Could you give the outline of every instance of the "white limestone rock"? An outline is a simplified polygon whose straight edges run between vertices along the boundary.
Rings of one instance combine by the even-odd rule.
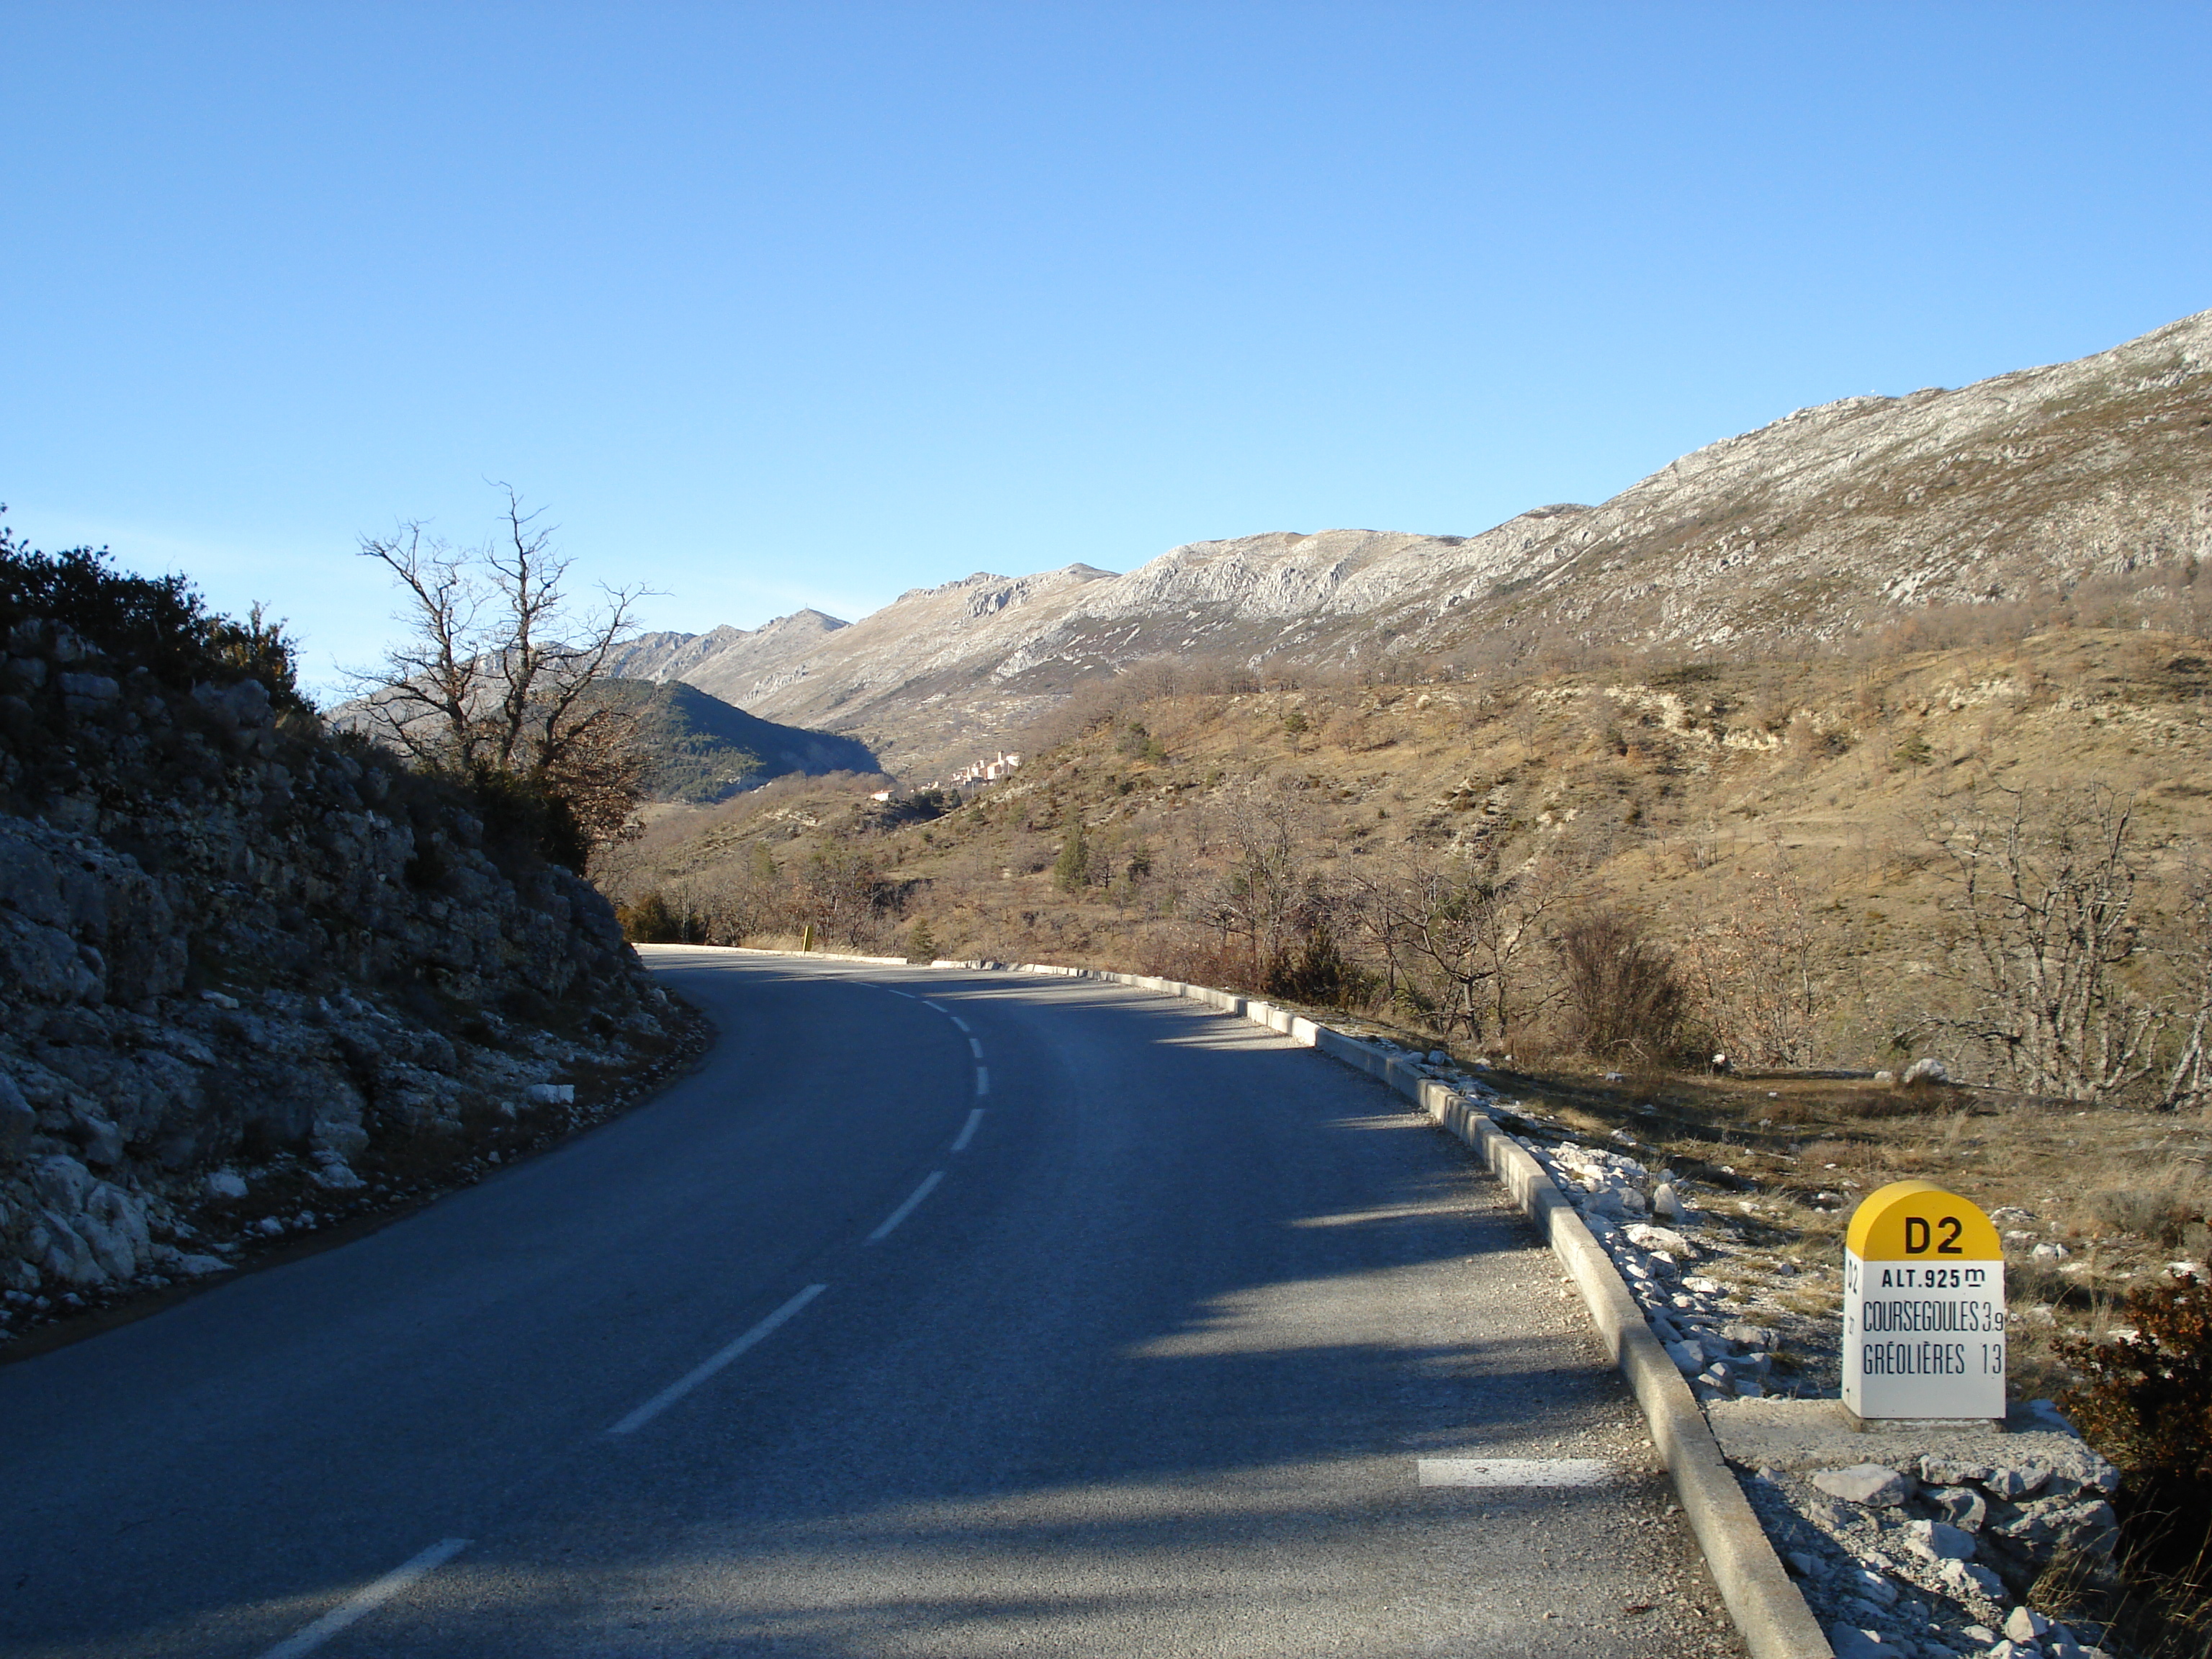
[[[1896,1470],[1880,1464],[1864,1463],[1844,1468],[1820,1470],[1812,1475],[1811,1483],[1821,1492],[1851,1503],[1871,1508],[1895,1507],[1906,1502],[1913,1492],[1913,1481]]]

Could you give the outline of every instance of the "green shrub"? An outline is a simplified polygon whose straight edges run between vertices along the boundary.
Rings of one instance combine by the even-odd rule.
[[[1068,836],[1062,844],[1054,866],[1054,882],[1062,891],[1075,892],[1085,886],[1090,879],[1090,854],[1079,817],[1072,822]]]
[[[1328,925],[1317,921],[1292,950],[1269,967],[1262,988],[1271,995],[1322,1006],[1344,1007],[1364,1002],[1373,992],[1373,977],[1347,961]]]
[[[162,684],[181,690],[200,683],[230,684],[250,678],[262,681],[279,709],[304,713],[311,707],[297,690],[293,648],[281,622],[270,622],[257,605],[244,623],[210,611],[187,577],[175,574],[149,578],[113,571],[110,551],[81,547],[51,555],[31,549],[0,525],[0,635],[28,619],[45,618],[61,623],[124,669],[143,667]]]
[[[1555,945],[1564,972],[1565,1000],[1572,1038],[1582,1052],[1598,1059],[1630,1054],[1656,1060],[1678,1046],[1688,1016],[1689,997],[1668,952],[1646,936],[1640,921],[1625,911],[1604,909],[1577,915],[1562,927]]]
[[[940,946],[926,917],[917,919],[909,933],[905,954],[908,963],[927,963],[936,959]]]
[[[626,939],[634,943],[688,943],[687,930],[682,919],[659,890],[647,892],[633,904],[617,907],[617,915]]]

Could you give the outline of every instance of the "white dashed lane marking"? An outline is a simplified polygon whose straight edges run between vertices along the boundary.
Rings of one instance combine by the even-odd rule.
[[[874,1244],[887,1237],[907,1218],[943,1179],[943,1171],[932,1171],[908,1199],[868,1236],[866,1243]]]
[[[951,1146],[951,1151],[955,1153],[964,1151],[974,1137],[984,1115],[984,1109],[979,1107],[971,1109],[965,1124]]]
[[[301,1659],[464,1550],[471,1540],[451,1537],[437,1542],[361,1590],[291,1637],[264,1652],[260,1659]]]
[[[1601,1459],[1424,1458],[1416,1460],[1418,1485],[1425,1487],[1558,1488],[1593,1486],[1602,1484],[1616,1474],[1613,1465]]]
[[[613,1425],[608,1433],[619,1437],[633,1432],[750,1349],[810,1304],[828,1287],[817,1283],[804,1289],[719,1352]]]

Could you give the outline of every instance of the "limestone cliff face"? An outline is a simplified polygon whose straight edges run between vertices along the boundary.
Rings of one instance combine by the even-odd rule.
[[[276,716],[258,682],[176,692],[141,672],[124,677],[64,628],[34,620],[9,635],[0,672],[0,1288],[1,1334],[75,1302],[219,1269],[258,1239],[337,1218],[395,1193],[439,1183],[441,1170],[483,1152],[485,1127],[547,1123],[636,1061],[667,1048],[679,1019],[624,943],[607,905],[584,881],[501,842],[457,794],[400,772],[364,745],[329,741],[311,717]]]
[[[1011,731],[1083,674],[1157,657],[1249,671],[1278,662],[1352,668],[1406,653],[1443,654],[1549,632],[1613,644],[1686,649],[1836,639],[1930,602],[1981,603],[2212,556],[2212,311],[2076,362],[2020,371],[1958,390],[1850,398],[1797,413],[1685,456],[1601,505],[1541,507],[1473,537],[1354,530],[1273,533],[1180,546],[1121,576],[1081,566],[1018,580],[985,574],[907,595],[848,629],[767,627],[717,647],[714,635],[663,637],[654,660],[621,672],[684,679],[764,717],[856,734],[892,769],[921,781]]]

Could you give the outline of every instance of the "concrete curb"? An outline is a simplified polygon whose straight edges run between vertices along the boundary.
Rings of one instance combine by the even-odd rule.
[[[1580,1291],[1594,1325],[1637,1399],[1732,1620],[1754,1659],[1833,1659],[1833,1649],[1777,1554],[1728,1466],[1709,1424],[1681,1374],[1665,1352],[1611,1259],[1532,1155],[1501,1131],[1476,1102],[1425,1075],[1418,1065],[1264,1000],[1164,978],[1053,965],[939,960],[928,967],[1095,980],[1188,1000],[1259,1024],[1377,1079],[1416,1103],[1437,1124],[1474,1150],[1541,1234]],[[723,947],[757,954],[881,965],[909,965],[901,959]]]

